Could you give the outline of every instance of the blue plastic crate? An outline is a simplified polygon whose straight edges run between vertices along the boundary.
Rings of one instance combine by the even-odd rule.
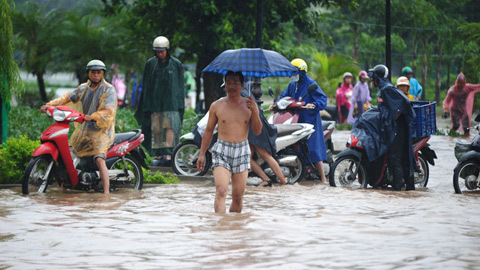
[[[436,133],[436,113],[435,108],[436,102],[424,101],[411,101],[416,115],[415,119],[413,119],[411,127],[412,138],[417,138],[426,137]]]

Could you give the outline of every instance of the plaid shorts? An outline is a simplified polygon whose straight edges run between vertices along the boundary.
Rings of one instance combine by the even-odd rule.
[[[234,143],[228,142],[218,139],[211,149],[212,155],[212,168],[219,166],[223,167],[227,169],[232,173],[240,173],[246,170],[250,169],[250,156],[251,154],[249,145],[248,140],[242,141],[244,142]]]

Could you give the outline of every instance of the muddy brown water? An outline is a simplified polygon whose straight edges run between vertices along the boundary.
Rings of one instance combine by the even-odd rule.
[[[97,193],[63,192],[53,187],[45,194],[22,196],[19,188],[0,190],[0,269],[244,269],[480,269],[480,219],[479,214],[480,194],[461,195],[453,194],[452,177],[456,160],[453,153],[454,139],[443,136],[433,136],[430,143],[439,157],[435,166],[430,166],[430,179],[427,188],[411,192],[394,192],[386,190],[353,190],[329,187],[314,181],[306,181],[292,186],[265,188],[247,186],[242,214],[213,214],[214,185],[209,181],[193,181],[170,185],[163,185],[138,191],[118,191],[107,197]]]

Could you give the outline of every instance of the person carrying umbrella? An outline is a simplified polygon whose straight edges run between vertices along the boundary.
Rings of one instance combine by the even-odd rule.
[[[232,202],[230,208],[230,212],[241,212],[243,205],[243,198],[250,166],[250,150],[248,141],[249,125],[251,124],[252,131],[257,135],[261,134],[262,126],[257,105],[255,101],[252,97],[244,98],[240,95],[244,85],[244,77],[242,72],[238,72],[228,71],[225,76],[225,87],[227,94],[227,98],[222,98],[212,103],[209,113],[208,122],[203,135],[199,157],[197,161],[197,169],[203,172],[205,163],[205,154],[210,145],[216,125],[218,124],[218,139],[211,149],[212,155],[212,165],[214,178],[216,189],[214,207],[216,213],[226,213],[225,202],[231,177],[232,181]]]
[[[314,125],[315,132],[308,138],[308,143],[310,152],[308,157],[310,161],[314,163],[316,168],[318,171],[321,178],[321,182],[325,184],[327,183],[324,171],[323,161],[327,160],[327,155],[325,142],[323,134],[322,121],[319,111],[325,109],[327,102],[327,97],[323,91],[318,87],[313,93],[308,93],[308,87],[312,84],[318,84],[306,74],[308,67],[304,60],[298,58],[291,61],[293,66],[297,67],[298,71],[297,75],[292,76],[292,81],[279,97],[278,100],[286,96],[294,98],[298,100],[305,95],[304,101],[308,109],[303,111],[299,111],[299,118],[298,122],[307,123]]]

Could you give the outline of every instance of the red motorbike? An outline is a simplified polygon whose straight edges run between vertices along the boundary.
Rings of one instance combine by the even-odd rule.
[[[33,192],[43,193],[55,180],[61,187],[79,190],[101,190],[101,181],[98,169],[92,157],[78,157],[74,148],[69,146],[68,137],[71,122],[84,123],[84,115],[66,106],[49,106],[45,113],[56,121],[40,135],[41,145],[32,153],[32,157],[25,171],[22,181],[22,194]],[[116,134],[113,145],[108,149],[106,163],[109,171],[110,187],[113,190],[120,188],[130,188],[140,190],[143,185],[143,174],[142,167],[149,168],[145,161],[145,154],[140,146],[145,137],[140,130],[134,130],[129,132]]]

